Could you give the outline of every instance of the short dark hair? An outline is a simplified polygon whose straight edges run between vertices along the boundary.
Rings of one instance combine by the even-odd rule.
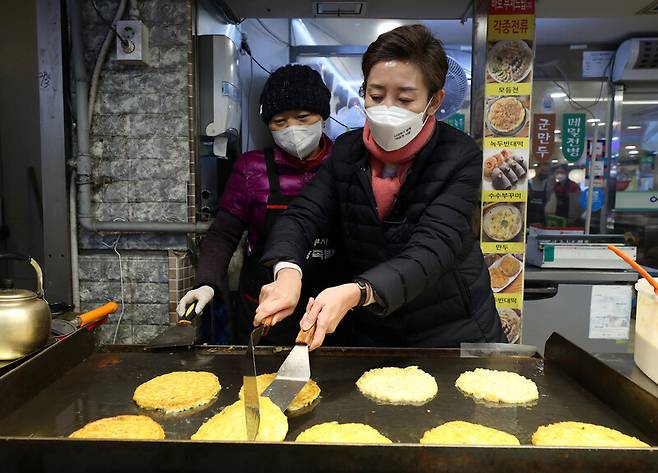
[[[431,96],[443,88],[448,70],[448,60],[441,41],[434,37],[429,29],[423,25],[416,24],[401,26],[382,34],[368,47],[362,59],[362,69],[364,80],[362,87],[362,95],[366,90],[368,76],[373,66],[379,62],[395,60],[408,61],[418,66],[421,70]]]

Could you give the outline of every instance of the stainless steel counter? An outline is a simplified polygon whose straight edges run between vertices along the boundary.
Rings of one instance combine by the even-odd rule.
[[[540,268],[528,266],[525,273],[524,303],[522,331],[522,342],[537,346],[542,354],[544,342],[552,332],[568,334],[577,345],[592,353],[621,353],[632,352],[630,333],[628,338],[619,339],[599,338],[598,332],[590,337],[590,317],[593,288],[597,286],[633,286],[639,275],[633,271],[617,270]]]
[[[591,283],[595,284],[604,283],[635,283],[638,279],[638,275],[635,271],[613,270],[598,270],[576,269],[560,269],[550,268],[546,269],[533,266],[527,266],[525,272],[525,281],[564,283]]]
[[[594,356],[634,383],[634,384],[653,396],[658,399],[658,384],[655,383],[638,368],[634,361],[633,354],[629,353],[594,353]]]

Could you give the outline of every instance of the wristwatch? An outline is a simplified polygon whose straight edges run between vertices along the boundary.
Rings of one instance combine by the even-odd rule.
[[[355,308],[362,307],[365,303],[367,299],[367,285],[365,281],[361,280],[354,280],[353,282],[359,287],[360,293],[360,297],[358,302]]]

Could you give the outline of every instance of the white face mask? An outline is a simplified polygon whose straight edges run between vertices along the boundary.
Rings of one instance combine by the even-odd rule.
[[[274,140],[277,145],[289,154],[303,160],[309,156],[318,146],[322,136],[323,130],[323,122],[320,120],[312,125],[299,125],[289,126],[282,130],[276,131],[272,131],[272,135]]]
[[[383,149],[387,151],[393,151],[402,148],[417,136],[425,124],[428,119],[423,119],[425,113],[429,107],[431,99],[423,112],[417,113],[400,107],[380,105],[372,106],[365,109],[366,118],[374,140]]]

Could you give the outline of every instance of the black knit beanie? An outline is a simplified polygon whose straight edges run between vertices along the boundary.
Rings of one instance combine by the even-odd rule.
[[[308,66],[295,64],[281,67],[276,70],[270,75],[263,88],[260,98],[260,109],[261,117],[266,124],[277,114],[291,110],[304,110],[319,114],[325,120],[330,116],[330,92],[322,80],[320,74]]]

